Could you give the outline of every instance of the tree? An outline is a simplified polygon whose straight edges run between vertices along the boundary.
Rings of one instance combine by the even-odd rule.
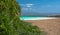
[[[32,26],[30,23],[21,21],[20,19],[20,15],[21,9],[17,2],[15,1],[17,0],[0,0],[0,35],[40,35],[41,31],[39,31],[39,28],[35,26]]]

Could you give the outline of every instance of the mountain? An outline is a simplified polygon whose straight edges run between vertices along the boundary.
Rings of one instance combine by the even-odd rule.
[[[53,15],[47,17],[60,17],[60,13],[59,15]]]

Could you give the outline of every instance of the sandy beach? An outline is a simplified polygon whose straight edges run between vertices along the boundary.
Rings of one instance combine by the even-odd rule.
[[[58,18],[59,19],[55,19],[43,20],[25,20],[23,21],[32,23],[32,25],[36,25],[37,26],[43,31],[47,32],[47,35],[60,35],[60,19]]]

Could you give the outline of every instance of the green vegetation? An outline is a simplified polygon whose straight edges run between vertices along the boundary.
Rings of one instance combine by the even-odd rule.
[[[41,31],[40,30],[37,26],[32,26],[31,23],[21,21],[19,18],[20,16],[19,17],[20,14],[19,13],[21,12],[21,8],[20,7],[16,1],[17,0],[0,0],[0,35],[40,35]]]

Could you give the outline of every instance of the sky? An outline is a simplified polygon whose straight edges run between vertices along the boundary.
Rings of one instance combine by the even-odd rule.
[[[33,12],[43,14],[41,13],[45,14],[44,13],[52,14],[50,13],[55,13],[60,14],[60,0],[17,0],[17,1],[21,7],[22,8],[22,12]]]

